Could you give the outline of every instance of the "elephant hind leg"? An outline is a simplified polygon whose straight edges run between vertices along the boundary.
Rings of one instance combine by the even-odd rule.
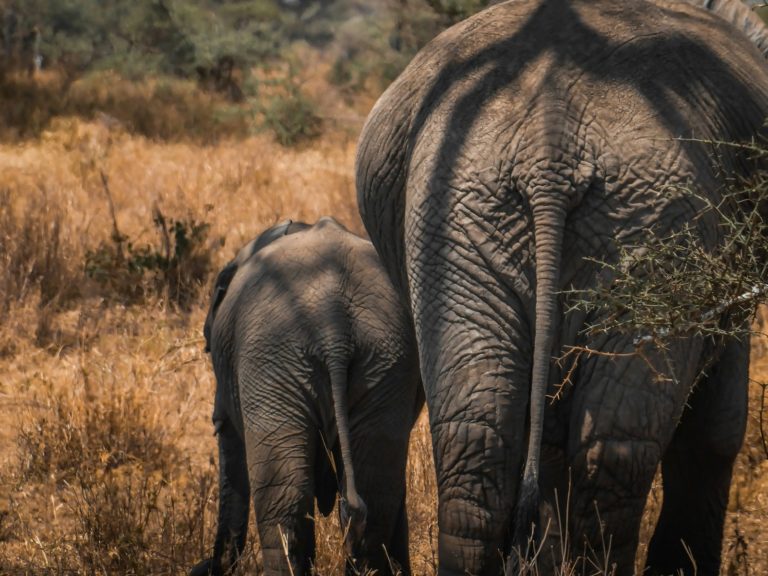
[[[405,470],[408,445],[408,427],[390,422],[388,427],[382,418],[373,417],[360,423],[359,428],[370,426],[376,433],[355,434],[355,463],[360,493],[368,507],[368,517],[361,546],[356,555],[358,571],[348,571],[349,574],[366,573],[370,570],[382,576],[393,574],[393,566],[398,566],[404,576],[410,574],[410,562],[408,546],[408,526],[405,506],[406,492]]]
[[[302,576],[311,574],[311,567],[315,557],[314,506],[315,435],[308,430],[294,430],[289,433],[286,426],[278,426],[275,434],[267,435],[246,429],[246,444],[248,448],[248,466],[256,520],[263,554],[264,574],[268,576]]]
[[[217,539],[214,548],[214,558],[221,561],[225,572],[229,567],[233,566],[244,549],[248,526],[250,492],[246,466],[246,452],[244,442],[229,418],[219,422],[218,430],[220,481],[220,496]]]
[[[411,572],[410,567],[408,528],[408,520],[405,494],[403,497],[399,509],[394,531],[388,552],[389,556],[397,561],[399,566],[401,576],[410,576]]]
[[[687,575],[716,576],[719,572],[723,528],[734,461],[740,448],[746,424],[749,343],[745,340],[728,342],[719,363],[710,370],[710,374],[694,391],[679,426],[662,462],[664,500],[661,515],[649,548],[647,566],[649,574],[666,574],[682,572]],[[691,563],[690,555],[695,559],[696,567]]]
[[[598,561],[605,570],[615,563],[615,574],[622,576],[633,574],[641,520],[647,496],[664,450],[674,432],[674,423],[685,398],[685,392],[671,380],[655,377],[655,371],[640,357],[627,355],[622,357],[592,356],[583,361],[574,391],[567,457],[572,471],[570,507],[568,513],[570,548],[574,558],[584,555],[587,562]],[[689,348],[671,351],[675,358],[688,358],[691,354]],[[617,352],[622,353],[630,347],[618,348]]]
[[[648,574],[657,575],[676,574],[710,576],[716,576],[719,572],[721,540],[733,460],[704,457],[676,437],[663,461],[662,470],[664,489],[664,501],[660,518],[650,544],[646,565]]]

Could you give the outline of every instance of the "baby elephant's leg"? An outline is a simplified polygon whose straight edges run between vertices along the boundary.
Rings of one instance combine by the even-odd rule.
[[[248,456],[248,466],[256,519],[262,549],[265,575],[296,576],[309,575],[315,554],[313,513],[314,509],[314,471],[315,437],[306,427],[284,422],[268,431],[250,426],[246,422],[246,441]]]
[[[201,576],[225,574],[232,568],[243,551],[247,534],[249,511],[249,485],[246,461],[245,445],[237,430],[227,417],[214,421],[217,431],[219,450],[219,508],[217,532],[214,548],[213,557],[201,562],[192,569],[190,576]]]
[[[399,572],[404,575],[410,574],[408,543],[408,526],[406,510],[406,465],[409,435],[413,417],[412,413],[402,407],[387,411],[378,406],[379,413],[353,419],[352,437],[353,441],[353,458],[359,491],[368,508],[366,526],[359,561],[359,568],[375,570],[377,574],[387,575]]]

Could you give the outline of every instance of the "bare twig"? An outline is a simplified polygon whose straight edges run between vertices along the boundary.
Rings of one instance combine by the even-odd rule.
[[[283,531],[282,526],[278,524],[278,529],[282,548],[287,563],[288,569],[290,576],[294,576],[294,572],[290,560],[289,550],[287,537]]]
[[[694,575],[698,574],[698,569],[696,561],[693,553],[688,544],[683,540],[681,541],[682,546],[692,565]]]
[[[706,311],[700,315],[700,322],[703,323],[712,321],[735,306],[742,304],[762,301],[762,300],[768,293],[768,284],[754,285],[750,290],[735,297],[723,301],[713,308]],[[648,334],[638,337],[634,340],[634,344],[638,345],[643,343],[652,341],[660,337],[663,338],[668,336],[670,332],[669,328],[663,327],[653,334]]]
[[[390,573],[394,576],[402,576],[402,572],[399,565],[391,558],[385,545],[382,543],[382,548],[389,567]]]
[[[734,336],[745,331],[744,324],[768,295],[768,284],[764,281],[768,273],[768,223],[764,220],[765,202],[763,175],[758,174],[752,182],[725,190],[717,199],[705,197],[692,190],[667,187],[658,197],[701,206],[692,216],[687,224],[665,236],[658,236],[654,230],[649,230],[647,237],[636,244],[618,244],[618,259],[611,261],[587,258],[602,271],[603,282],[594,287],[565,291],[572,298],[569,308],[595,314],[595,320],[583,330],[588,335],[618,333],[633,334],[635,347],[652,342],[658,344],[676,337],[701,336]],[[706,217],[716,222],[720,241],[712,247],[699,227]],[[706,229],[713,229],[711,221]]]
[[[156,204],[153,210],[154,213],[153,218],[156,225],[161,234],[163,244],[164,256],[166,263],[170,262],[172,257],[171,250],[171,241],[165,216]]]
[[[598,350],[584,346],[567,346],[564,354],[555,360],[557,365],[561,367],[571,358],[573,358],[572,364],[569,368],[564,378],[556,387],[555,393],[549,396],[550,400],[554,402],[560,399],[566,387],[572,384],[573,377],[580,359],[584,354],[588,357],[595,356],[615,359],[616,358],[626,358],[637,357],[643,360],[656,376],[661,376],[661,375],[644,352],[643,347],[638,347],[635,351],[622,353]],[[659,349],[663,348],[660,342],[656,342]]]
[[[589,549],[589,556],[585,555],[585,559],[596,569],[601,576],[615,576],[617,569],[617,564],[610,559],[612,546],[612,534],[608,534],[606,543],[605,525],[600,515],[597,502],[594,502],[595,514],[598,522],[602,548],[602,558],[598,558],[598,554],[588,541],[586,544]]]
[[[113,228],[112,239],[116,246],[118,259],[122,261],[123,257],[122,244],[125,238],[119,230],[115,207],[109,185],[108,175],[102,170],[100,170],[100,176],[102,184],[108,203]]]

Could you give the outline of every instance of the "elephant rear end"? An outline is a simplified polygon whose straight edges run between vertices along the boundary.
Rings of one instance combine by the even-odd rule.
[[[595,261],[617,264],[622,249],[638,245],[650,230],[664,238],[688,226],[707,251],[721,243],[723,231],[711,217],[696,217],[702,203],[680,192],[690,185],[701,199],[718,204],[725,181],[703,141],[746,141],[759,134],[768,110],[768,71],[761,53],[726,22],[682,2],[652,1],[629,4],[613,0],[516,0],[494,6],[447,31],[427,46],[376,104],[361,135],[356,170],[360,213],[373,242],[412,310],[429,410],[438,477],[440,574],[497,573],[515,531],[519,538],[531,534],[530,519],[538,520],[539,452],[542,443],[560,450],[572,472],[571,535],[597,546],[604,526],[612,537],[619,574],[632,573],[642,507],[654,473],[673,436],[705,347],[696,336],[677,340],[670,350],[677,379],[659,380],[665,354],[654,350],[650,363],[634,355],[634,334],[612,334],[596,341],[581,332],[598,319],[568,311],[567,290],[592,290],[607,274]],[[569,345],[594,348],[596,355],[582,360],[566,402],[547,408],[544,394],[555,391],[561,375],[552,361]],[[734,146],[717,149],[722,170],[738,178],[750,172]],[[742,390],[744,355],[733,352],[733,387]],[[699,507],[724,511],[720,493]],[[717,561],[706,564],[708,574],[716,570]],[[598,502],[603,525],[593,511]],[[677,524],[668,533],[682,535]]]
[[[314,498],[323,514],[329,513],[337,490],[341,493],[340,510],[343,521],[350,520],[346,540],[350,554],[384,574],[390,565],[382,546],[394,551],[389,555],[409,573],[404,510],[404,476],[408,437],[420,404],[418,371],[411,325],[370,244],[350,234],[330,218],[313,225],[288,234],[271,234],[269,243],[255,250],[246,246],[237,258],[223,296],[215,297],[216,308],[211,317],[211,351],[216,371],[218,412],[236,421],[247,467],[267,574],[308,574],[314,555]],[[231,526],[220,525],[217,544]],[[327,461],[333,453],[336,465]],[[220,442],[230,438],[220,433]]]

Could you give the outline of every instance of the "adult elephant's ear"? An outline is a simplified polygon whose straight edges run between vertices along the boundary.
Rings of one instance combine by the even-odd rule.
[[[224,298],[231,282],[237,272],[238,264],[234,261],[226,265],[219,274],[216,279],[212,293],[211,302],[204,326],[205,348],[205,352],[210,352],[212,326],[215,316],[217,310]]]
[[[295,222],[289,219],[277,224],[263,232],[239,251],[234,260],[228,264],[219,274],[214,285],[209,311],[204,326],[204,335],[206,342],[205,351],[210,353],[212,327],[218,307],[222,302],[239,266],[244,264],[253,256],[265,247],[281,237],[308,229],[309,225],[302,222]]]

